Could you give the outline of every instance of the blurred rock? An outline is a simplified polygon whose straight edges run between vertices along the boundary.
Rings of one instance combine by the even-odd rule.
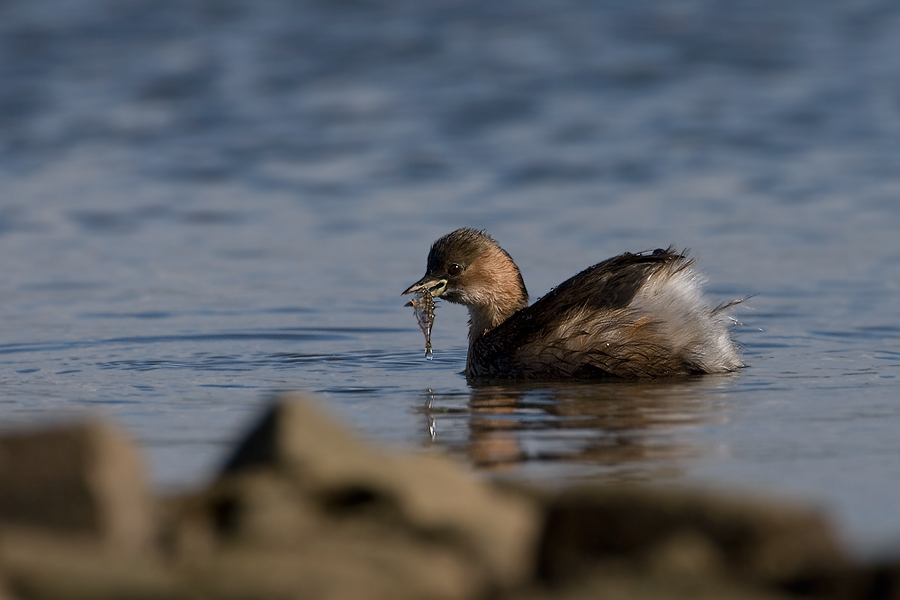
[[[638,565],[648,572],[708,577],[737,578],[757,584],[771,584],[787,581],[808,572],[844,568],[848,563],[826,521],[817,512],[783,503],[757,501],[716,493],[640,487],[568,489],[548,502],[545,529],[540,551],[539,572],[549,581],[558,581],[595,568],[597,562],[612,561]]]
[[[554,586],[536,586],[511,596],[518,600],[721,600],[787,600],[792,597],[773,590],[748,586],[735,581],[712,578],[685,578],[660,576],[625,568],[599,568],[590,574],[577,580]]]
[[[0,534],[0,564],[11,592],[10,599],[31,600],[107,600],[128,599],[139,600],[162,599],[173,600],[190,597],[179,587],[174,573],[162,559],[149,553],[132,553],[119,551],[91,540],[79,539],[66,535],[50,535],[34,530],[2,530]],[[1,591],[0,599],[5,600]]]
[[[279,397],[232,455],[214,483],[192,493],[153,501],[145,490],[140,465],[132,446],[106,424],[91,424],[0,437],[0,600],[77,600],[304,599],[588,600],[594,598],[640,600],[770,599],[876,600],[900,598],[900,562],[863,566],[846,558],[824,519],[815,511],[788,504],[706,492],[644,487],[585,487],[553,491],[479,481],[443,457],[385,452],[359,441],[304,397]]]
[[[900,560],[892,563],[865,565],[851,564],[842,568],[813,571],[801,574],[785,582],[780,586],[783,591],[795,597],[810,598],[825,600],[854,600],[858,599],[875,600],[900,600]]]
[[[8,585],[10,598],[171,598],[172,578],[153,556],[158,544],[152,498],[145,481],[144,469],[134,446],[114,428],[101,422],[60,427],[32,432],[7,433],[0,437],[0,571]]]
[[[0,600],[15,600],[8,590],[8,588],[4,582],[2,578],[0,578]]]
[[[511,494],[476,481],[446,459],[384,453],[361,443],[301,397],[281,397],[230,458],[220,478],[211,488],[185,504],[173,538],[180,557],[190,563],[202,585],[216,586],[234,570],[229,568],[220,576],[217,571],[251,548],[270,558],[274,551],[293,557],[284,571],[272,569],[256,579],[271,586],[278,580],[284,590],[317,590],[328,597],[351,597],[354,589],[367,591],[370,597],[467,598],[520,584],[531,576],[540,521],[535,502],[523,496]]]
[[[154,527],[151,497],[145,481],[144,468],[133,445],[112,427],[104,423],[88,423],[33,432],[4,434],[0,439],[0,529],[33,529],[92,540],[119,551],[134,552],[150,546]]]

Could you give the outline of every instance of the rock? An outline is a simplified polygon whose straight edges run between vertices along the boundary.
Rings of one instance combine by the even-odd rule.
[[[32,529],[0,532],[0,560],[12,597],[24,600],[106,600],[128,599],[133,600],[179,600],[194,597],[179,585],[175,575],[157,555],[122,552],[88,539],[80,539],[70,536],[51,535]]]
[[[145,482],[143,466],[133,445],[115,429],[101,421],[0,436],[0,568],[12,598],[173,598],[174,580],[153,555],[157,542],[153,503]]]
[[[132,444],[113,428],[103,423],[90,423],[24,433],[10,433],[0,436],[0,530],[26,528],[89,539],[120,551],[135,552],[148,547],[152,542],[154,531],[151,497],[146,486],[143,467]]]
[[[618,568],[608,569],[600,568],[581,578],[551,587],[535,586],[510,596],[510,600],[636,600],[788,600],[792,597],[771,590],[756,588],[735,581],[712,578],[683,578],[654,575],[638,570]]]
[[[871,564],[867,565],[853,564],[840,568],[805,572],[781,584],[780,589],[797,597],[825,600],[900,600],[900,560],[892,563]]]
[[[0,437],[0,600],[144,600],[341,599],[533,600],[597,598],[639,600],[769,599],[878,600],[900,597],[900,563],[862,565],[846,560],[822,516],[803,507],[708,492],[646,487],[587,487],[550,491],[477,480],[443,457],[384,452],[358,440],[302,397],[280,397],[240,445],[215,481],[197,492],[150,502],[134,448],[120,435],[102,422]]]
[[[615,487],[568,490],[548,500],[546,527],[541,544],[539,570],[545,581],[560,582],[596,568],[598,563],[613,562],[639,565],[644,572],[695,577],[734,578],[758,585],[775,585],[801,576],[805,573],[842,568],[847,562],[826,522],[817,512],[783,503],[756,501],[714,493],[643,487]]]
[[[245,575],[268,589],[272,598],[305,589],[316,597],[431,598],[470,598],[523,583],[531,577],[540,519],[534,501],[476,480],[445,458],[385,453],[364,444],[300,396],[279,397],[234,454],[210,489],[186,502],[172,531],[176,553],[201,587],[228,595],[218,585],[241,569],[224,565],[249,560],[254,551],[272,561],[273,552],[284,552],[286,568],[263,575],[249,568]]]
[[[0,600],[15,600],[14,596],[8,591],[8,587],[5,583],[1,577],[0,579]]]
[[[481,598],[492,584],[463,557],[440,546],[397,536],[384,536],[382,531],[361,532],[349,529],[345,531],[310,536],[306,543],[288,547],[254,546],[246,543],[224,544],[208,555],[191,557],[178,563],[178,570],[187,587],[205,598],[229,599],[250,598],[268,599],[295,598],[339,599],[348,598],[396,600],[421,598],[456,599]]]

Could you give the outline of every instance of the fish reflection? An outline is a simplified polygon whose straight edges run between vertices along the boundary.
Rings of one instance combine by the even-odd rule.
[[[473,388],[468,395],[435,393],[431,389],[426,392],[423,413],[428,421],[429,439],[465,457],[472,466],[480,470],[498,471],[559,461],[588,467],[592,473],[606,473],[622,478],[646,475],[651,465],[653,470],[677,468],[679,463],[715,450],[689,436],[694,428],[726,419],[719,389],[728,384],[732,374],[698,379],[661,383],[554,384],[545,386],[505,385]]]

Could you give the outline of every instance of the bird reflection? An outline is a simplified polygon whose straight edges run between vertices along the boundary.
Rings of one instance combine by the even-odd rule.
[[[424,393],[423,412],[428,424],[429,440],[462,456],[476,469],[493,472],[511,471],[523,467],[540,470],[541,466],[567,464],[593,474],[605,474],[617,480],[641,479],[666,470],[677,469],[680,462],[712,451],[689,436],[693,428],[724,420],[726,416],[721,401],[721,388],[727,386],[734,375],[717,376],[660,383],[615,382],[601,384],[505,385],[472,388],[467,396],[458,393],[444,394],[430,390]]]

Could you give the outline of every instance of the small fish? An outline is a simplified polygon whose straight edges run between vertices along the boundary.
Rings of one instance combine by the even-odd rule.
[[[430,339],[431,330],[434,320],[434,312],[436,305],[434,298],[428,290],[424,290],[416,295],[416,298],[408,301],[414,308],[415,314],[420,328],[425,336],[426,343],[425,350],[425,358],[432,361],[433,355]]]

